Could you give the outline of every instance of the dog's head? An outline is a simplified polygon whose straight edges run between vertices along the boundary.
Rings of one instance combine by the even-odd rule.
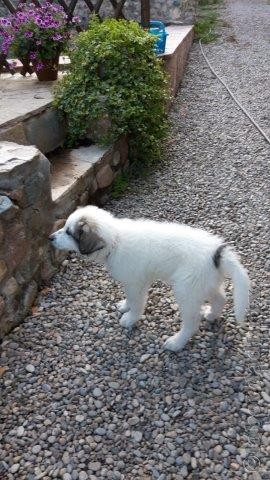
[[[90,255],[105,250],[107,245],[106,236],[102,234],[102,225],[104,222],[104,216],[108,219],[112,217],[109,213],[97,208],[98,207],[89,206],[77,210],[70,215],[63,228],[50,235],[49,239],[54,247],[60,250],[70,251],[79,253],[83,255]]]

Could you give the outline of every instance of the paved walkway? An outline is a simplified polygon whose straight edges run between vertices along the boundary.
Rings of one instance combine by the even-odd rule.
[[[106,206],[117,214],[134,217],[141,215],[187,222],[220,233],[237,248],[250,272],[253,285],[253,300],[246,328],[241,329],[235,325],[230,298],[222,319],[211,326],[203,324],[199,333],[179,355],[162,352],[163,341],[179,328],[178,312],[169,289],[160,283],[152,287],[145,315],[138,328],[129,334],[120,328],[114,304],[122,297],[120,289],[100,267],[85,268],[83,261],[73,258],[54,279],[50,287],[41,292],[35,314],[6,338],[1,358],[3,390],[0,411],[0,452],[2,478],[35,480],[40,478],[69,480],[106,479],[140,480],[225,479],[269,480],[270,381],[269,360],[269,146],[234,104],[206,66],[198,47],[194,45],[184,81],[171,113],[172,126],[167,159],[164,165],[149,178],[132,183],[129,190],[122,198]],[[219,9],[223,22],[218,41],[205,47],[209,58],[263,128],[269,132],[269,34],[270,6],[268,0],[229,0]]]

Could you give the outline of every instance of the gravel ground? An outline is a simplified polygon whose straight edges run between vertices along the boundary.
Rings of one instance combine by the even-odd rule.
[[[115,303],[122,298],[120,287],[112,281],[102,267],[85,268],[84,262],[72,257],[53,280],[51,286],[42,291],[32,316],[5,339],[1,358],[2,394],[0,416],[0,454],[2,479],[61,479],[65,480],[110,479],[166,480],[175,479],[270,479],[270,436],[269,303],[266,292],[269,285],[269,198],[268,145],[230,99],[204,63],[198,45],[194,45],[182,87],[171,111],[171,137],[166,161],[161,169],[146,179],[132,182],[128,191],[119,201],[112,201],[106,206],[116,214],[133,217],[145,215],[156,219],[177,220],[203,227],[220,234],[237,247],[250,274],[253,285],[253,299],[246,328],[235,326],[230,297],[222,319],[212,325],[202,324],[200,332],[178,355],[162,351],[163,341],[179,328],[178,311],[168,286],[157,283],[151,290],[146,312],[138,328],[129,333],[119,327]],[[270,97],[266,82],[270,41],[266,36],[270,15],[269,1],[231,0],[220,8],[223,23],[220,39],[204,48],[210,59],[264,129],[268,129],[266,108]]]

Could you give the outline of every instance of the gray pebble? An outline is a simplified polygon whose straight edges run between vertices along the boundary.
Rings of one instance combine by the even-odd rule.
[[[18,463],[13,464],[10,468],[9,471],[9,472],[13,474],[17,472],[19,470],[20,466],[20,464]]]
[[[34,365],[30,364],[28,364],[27,366],[26,364],[26,368],[25,366],[27,372],[32,373],[36,372],[35,371],[35,369]]]
[[[32,453],[34,454],[38,454],[41,450],[41,446],[37,444],[38,445],[34,445],[32,448]]]
[[[94,397],[98,397],[102,396],[102,390],[98,387],[96,387],[93,391],[93,395]]]

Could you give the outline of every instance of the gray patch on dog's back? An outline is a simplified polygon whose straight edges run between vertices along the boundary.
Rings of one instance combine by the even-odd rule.
[[[221,244],[217,249],[213,256],[213,261],[216,268],[219,268],[221,259],[222,252],[223,250],[226,246],[226,244]]]

